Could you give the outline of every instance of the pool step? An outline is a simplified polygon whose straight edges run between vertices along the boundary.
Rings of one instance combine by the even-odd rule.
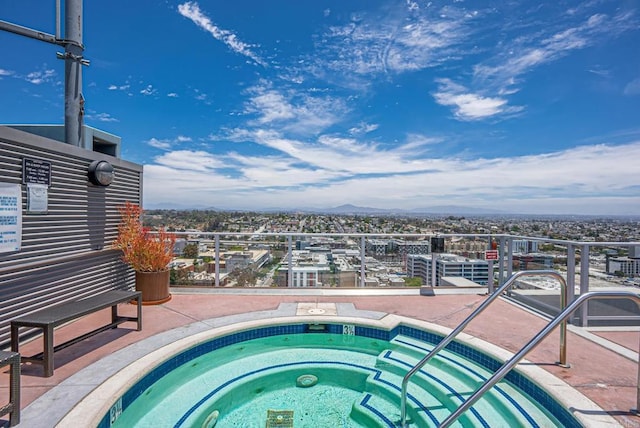
[[[419,402],[435,414],[442,414],[437,419],[441,421],[451,413],[483,383],[493,373],[478,364],[444,350],[413,376],[409,384],[409,394],[418,397],[421,391],[427,391],[447,408],[439,410],[430,408],[433,398],[426,397],[429,401],[423,401],[425,398],[418,398]],[[491,420],[491,426],[496,426],[498,414],[505,421],[503,426],[509,426],[514,424],[528,426],[546,426],[558,422],[544,410],[532,404],[520,404],[528,401],[526,397],[507,382],[502,381],[484,395],[483,399],[475,404],[464,416],[475,419],[474,425],[481,425]],[[400,347],[380,352],[375,366],[385,372],[399,377],[398,385],[401,385],[402,378],[425,354],[417,355],[413,347],[406,349]],[[454,394],[453,391],[461,391],[461,394]],[[442,370],[446,364],[447,371]],[[419,346],[425,346],[421,341]],[[413,404],[408,400],[408,406]]]

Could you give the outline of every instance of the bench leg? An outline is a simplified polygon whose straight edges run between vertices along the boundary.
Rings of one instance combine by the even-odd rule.
[[[118,315],[117,304],[115,304],[111,306],[111,322],[113,326],[113,328],[116,328],[117,327],[116,322],[118,318]]]
[[[44,346],[43,359],[43,363],[45,371],[45,377],[49,377],[53,375],[54,369],[54,354],[53,331],[53,326],[48,326],[43,329]]]
[[[19,331],[19,326],[14,324],[15,323],[11,323],[11,351],[14,352],[19,352],[19,339],[18,335]]]
[[[10,400],[13,407],[10,416],[10,426],[14,426],[20,424],[20,370],[21,372],[20,363],[20,357],[18,356],[15,361],[11,363],[10,372]]]
[[[138,295],[136,301],[137,299],[137,330],[140,331],[142,330],[142,299],[141,295]]]

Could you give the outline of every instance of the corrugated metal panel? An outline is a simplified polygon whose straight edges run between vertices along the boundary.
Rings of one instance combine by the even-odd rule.
[[[119,252],[109,249],[116,236],[119,219],[117,207],[127,201],[141,203],[142,166],[109,156],[4,127],[0,127],[0,182],[22,184],[22,158],[40,159],[51,163],[51,184],[48,191],[48,211],[44,213],[27,213],[26,186],[22,185],[22,249],[15,253],[0,253],[0,347],[8,348],[9,334],[9,321],[13,318],[58,303],[90,295],[104,290],[118,288],[133,288],[134,274],[119,258]],[[88,165],[95,159],[103,159],[111,163],[115,170],[114,182],[106,188],[92,185],[87,178]]]

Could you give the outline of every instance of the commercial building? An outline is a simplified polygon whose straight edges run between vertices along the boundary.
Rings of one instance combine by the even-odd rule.
[[[489,278],[488,262],[484,260],[471,259],[451,254],[439,254],[435,260],[435,270],[436,286],[443,285],[442,277],[460,277],[481,285],[487,285]],[[409,255],[407,259],[407,272],[409,277],[420,277],[426,285],[431,284],[432,270],[432,257],[423,255]]]

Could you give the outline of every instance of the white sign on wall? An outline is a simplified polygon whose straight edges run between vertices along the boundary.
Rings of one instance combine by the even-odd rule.
[[[21,188],[20,184],[0,183],[0,253],[9,252],[15,252],[20,250],[21,246],[22,218],[22,209]]]

